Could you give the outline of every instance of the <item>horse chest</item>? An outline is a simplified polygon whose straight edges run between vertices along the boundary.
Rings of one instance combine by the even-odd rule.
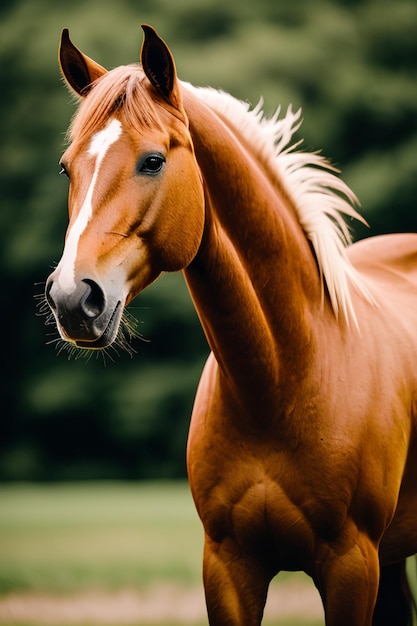
[[[315,536],[312,526],[301,509],[282,485],[277,472],[277,463],[275,463],[275,477],[269,476],[266,467],[253,456],[242,454],[240,458],[235,457],[218,459],[210,463],[210,455],[206,455],[205,464],[201,464],[198,476],[192,471],[191,484],[196,504],[207,535],[217,543],[231,542],[240,555],[240,550],[268,558],[277,569],[308,569],[308,563],[313,555]],[[288,467],[282,471],[286,474],[290,471]]]

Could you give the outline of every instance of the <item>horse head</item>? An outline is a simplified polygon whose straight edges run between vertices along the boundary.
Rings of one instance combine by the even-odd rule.
[[[195,157],[173,58],[168,48],[151,27],[143,26],[145,36],[141,52],[142,68],[137,64],[108,71],[80,51],[71,41],[66,28],[62,34],[59,57],[62,73],[71,90],[79,97],[81,104],[70,130],[70,144],[61,159],[61,172],[69,177],[69,221],[63,254],[57,267],[47,280],[46,298],[54,314],[61,337],[79,347],[94,349],[104,348],[115,341],[124,307],[162,272],[181,270],[195,257],[201,241],[204,225],[204,201],[201,177]]]

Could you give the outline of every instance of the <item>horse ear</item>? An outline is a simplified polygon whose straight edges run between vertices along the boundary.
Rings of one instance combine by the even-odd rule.
[[[147,77],[155,89],[169,102],[179,108],[181,100],[180,92],[176,80],[176,72],[174,60],[168,47],[151,26],[142,23],[142,27],[145,37],[142,45],[141,54],[141,61],[143,69]]]
[[[62,32],[59,53],[59,61],[62,74],[69,85],[79,96],[86,96],[92,83],[105,74],[107,70],[97,63],[82,53],[72,42],[69,36],[69,32],[66,27]]]

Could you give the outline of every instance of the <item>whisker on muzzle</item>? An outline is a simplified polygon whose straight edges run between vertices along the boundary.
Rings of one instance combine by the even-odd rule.
[[[83,358],[89,361],[95,352],[96,358],[102,358],[105,366],[107,361],[113,362],[121,356],[119,349],[132,357],[138,352],[133,345],[134,340],[140,340],[145,342],[149,341],[139,332],[137,327],[140,322],[128,309],[124,309],[117,334],[113,343],[109,346],[99,350],[80,347],[73,343],[62,339],[57,327],[55,317],[49,305],[45,295],[45,282],[34,283],[36,287],[42,287],[42,290],[33,296],[36,302],[36,315],[44,318],[45,326],[53,326],[53,331],[47,333],[47,338],[46,345],[53,345],[58,356],[66,351],[68,360],[76,360]]]

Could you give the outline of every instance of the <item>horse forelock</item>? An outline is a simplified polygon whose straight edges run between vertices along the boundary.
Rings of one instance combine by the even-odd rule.
[[[161,128],[161,122],[152,99],[144,83],[144,74],[139,64],[116,67],[95,82],[87,97],[82,100],[69,129],[69,140],[72,142],[76,140],[81,142],[103,128],[111,117],[117,115],[129,126],[131,126],[140,132],[142,128]]]
[[[299,221],[314,250],[321,279],[326,286],[334,314],[348,322],[352,321],[357,325],[351,290],[352,285],[369,303],[374,301],[361,276],[352,265],[347,255],[346,247],[351,244],[351,235],[345,217],[367,223],[357,210],[359,203],[354,193],[338,175],[338,170],[324,157],[317,153],[310,153],[297,150],[302,140],[293,143],[294,135],[301,125],[301,109],[295,112],[289,107],[285,116],[280,117],[280,107],[271,118],[265,117],[262,98],[252,110],[248,103],[240,101],[227,93],[210,88],[199,88],[183,82],[184,87],[190,90],[224,120],[237,135],[244,136],[246,142],[251,145],[255,155],[275,174],[279,188],[284,191],[292,204]]]

